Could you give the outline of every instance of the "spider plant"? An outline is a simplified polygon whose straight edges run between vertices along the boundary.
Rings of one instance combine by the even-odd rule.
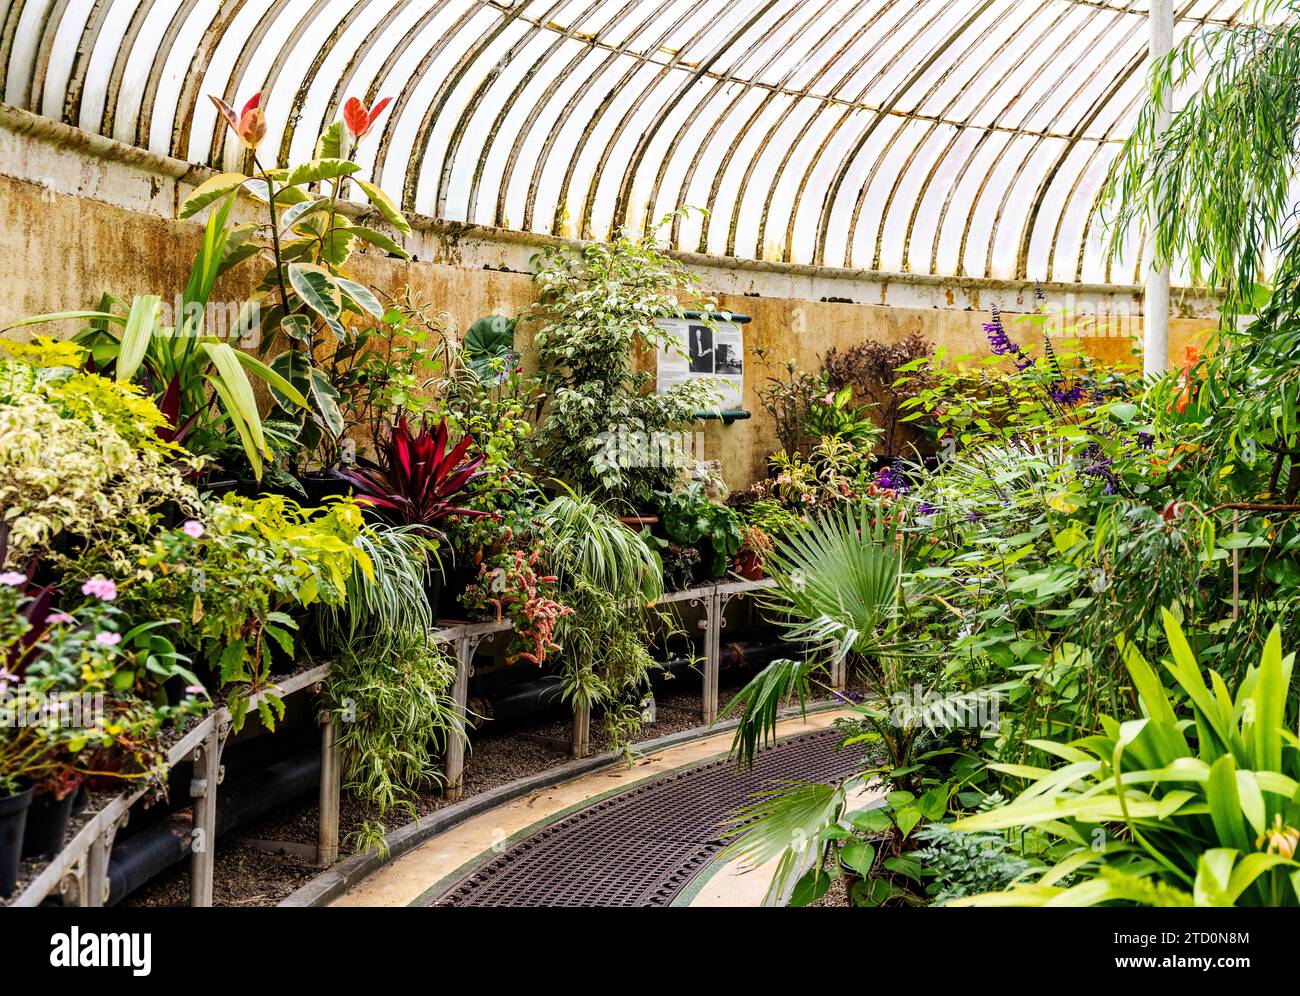
[[[662,593],[662,569],[657,557],[641,539],[596,500],[566,488],[537,513],[539,537],[560,584],[560,600],[575,611],[559,620],[555,637],[563,648],[560,699],[577,707],[605,706],[605,725],[614,737],[616,750],[625,750],[639,725],[639,714],[626,703],[644,692],[655,664],[646,646],[651,640],[648,623],[651,605]]]
[[[1034,746],[1064,762],[1050,769],[1023,765],[992,765],[1008,776],[1030,779],[1031,785],[1009,805],[958,820],[953,829],[990,830],[1033,827],[1057,840],[1056,864],[1035,882],[959,901],[957,905],[1082,906],[1109,904],[1225,906],[1300,906],[1300,863],[1294,859],[1300,837],[1300,741],[1284,724],[1295,655],[1282,654],[1280,629],[1274,628],[1266,639],[1258,667],[1250,668],[1233,695],[1217,672],[1209,671],[1210,683],[1173,614],[1161,610],[1171,658],[1162,664],[1175,687],[1169,688],[1132,644],[1122,647],[1142,715],[1121,721],[1104,716],[1101,733],[1069,743],[1037,741]]]
[[[367,647],[370,652],[384,653],[402,641],[406,633],[428,633],[432,628],[433,620],[424,587],[429,559],[437,559],[436,543],[417,526],[398,526],[376,521],[353,541],[367,556],[372,569],[369,576],[356,564],[347,583],[347,598],[344,608],[325,607],[322,621],[327,647]]]
[[[604,590],[619,598],[637,598],[647,605],[662,596],[662,571],[656,557],[639,535],[631,531],[602,505],[590,497],[566,488],[563,492],[546,504],[537,515],[549,557],[562,580],[568,576]]]
[[[464,735],[462,721],[448,692],[455,675],[455,663],[422,631],[406,629],[394,633],[387,645],[345,646],[330,674],[328,690],[331,711],[341,719],[338,745],[343,753],[344,787],[374,813],[351,838],[354,845],[386,854],[383,819],[393,811],[415,818],[415,791],[441,781],[435,760],[451,738]]]

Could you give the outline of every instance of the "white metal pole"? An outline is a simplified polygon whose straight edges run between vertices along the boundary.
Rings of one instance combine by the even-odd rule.
[[[1166,372],[1169,363],[1168,342],[1170,299],[1170,281],[1168,269],[1154,265],[1155,240],[1152,236],[1148,242],[1148,257],[1152,262],[1147,274],[1144,299],[1144,373],[1151,375]],[[1166,55],[1172,49],[1173,31],[1173,0],[1151,0],[1149,14],[1149,53],[1153,61]],[[1171,118],[1171,111],[1167,102],[1159,109],[1157,121],[1157,135],[1164,135]]]

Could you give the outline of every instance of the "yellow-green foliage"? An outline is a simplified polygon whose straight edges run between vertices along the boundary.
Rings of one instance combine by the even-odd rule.
[[[168,423],[157,407],[136,388],[57,364],[63,361],[79,361],[79,353],[58,348],[67,344],[47,343],[28,346],[5,342],[4,350],[20,358],[0,360],[0,548],[0,566],[16,566],[47,549],[65,534],[85,540],[103,540],[128,523],[141,521],[159,504],[170,499],[191,507],[197,496],[184,477],[192,465],[182,450],[160,439],[155,431]]]

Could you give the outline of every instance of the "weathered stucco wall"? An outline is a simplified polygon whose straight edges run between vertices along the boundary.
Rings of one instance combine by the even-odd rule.
[[[183,163],[156,157],[0,106],[0,325],[34,313],[93,307],[106,290],[124,296],[156,292],[169,302],[182,290],[199,236],[199,224],[175,220],[177,205],[207,174]],[[774,430],[762,412],[755,393],[765,373],[754,361],[753,349],[764,346],[778,363],[788,357],[813,370],[830,346],[845,346],[868,339],[896,341],[915,331],[955,354],[983,354],[982,316],[993,303],[1010,313],[1028,311],[1034,299],[1031,286],[993,281],[944,281],[766,263],[735,263],[714,258],[684,256],[725,309],[754,316],[746,331],[747,359],[745,405],[756,417],[727,426],[714,422],[704,427],[705,457],[721,461],[729,484],[740,487],[763,475],[766,456],[776,445]],[[459,330],[486,313],[517,314],[534,298],[528,259],[544,239],[517,233],[440,224],[416,218],[416,230],[404,241],[414,261],[365,254],[350,267],[357,276],[390,293],[409,285],[447,314]],[[1085,339],[1084,347],[1111,362],[1123,360],[1141,337],[1140,298],[1131,288],[1043,286],[1050,302],[1107,318],[1110,335]],[[1203,335],[1213,322],[1203,301],[1184,297],[1171,324],[1170,357],[1180,363],[1185,343]],[[247,291],[247,277],[234,276],[218,288],[214,299],[240,300]]]

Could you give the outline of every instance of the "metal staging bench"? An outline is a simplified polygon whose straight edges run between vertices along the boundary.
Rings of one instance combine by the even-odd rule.
[[[101,907],[107,902],[109,859],[117,832],[126,825],[131,808],[148,789],[135,785],[115,797],[86,821],[69,842],[9,904],[18,907],[35,907],[56,894],[67,904],[83,907]],[[188,760],[194,764],[189,796],[193,799],[190,871],[190,906],[212,906],[218,790],[223,778],[221,757],[231,726],[231,712],[223,706],[202,719],[168,750],[167,771]],[[756,581],[724,581],[663,595],[656,605],[683,603],[703,609],[704,657],[701,715],[703,726],[717,720],[721,638],[725,608],[731,599],[773,587],[770,580]],[[320,718],[321,763],[317,865],[326,868],[338,860],[341,777],[341,763],[335,718],[327,713]],[[475,654],[483,639],[511,630],[510,622],[457,624],[436,630],[432,639],[453,646],[457,665],[451,693],[463,728],[467,715],[468,692]],[[450,800],[458,799],[463,791],[466,740],[463,736],[451,737],[444,756],[445,792]],[[283,697],[305,692],[321,692],[331,665],[322,664],[284,679],[274,690]],[[574,714],[572,752],[576,758],[589,753],[590,711],[577,709]],[[832,683],[842,687],[843,674],[836,674]],[[252,699],[253,712],[263,692]]]

